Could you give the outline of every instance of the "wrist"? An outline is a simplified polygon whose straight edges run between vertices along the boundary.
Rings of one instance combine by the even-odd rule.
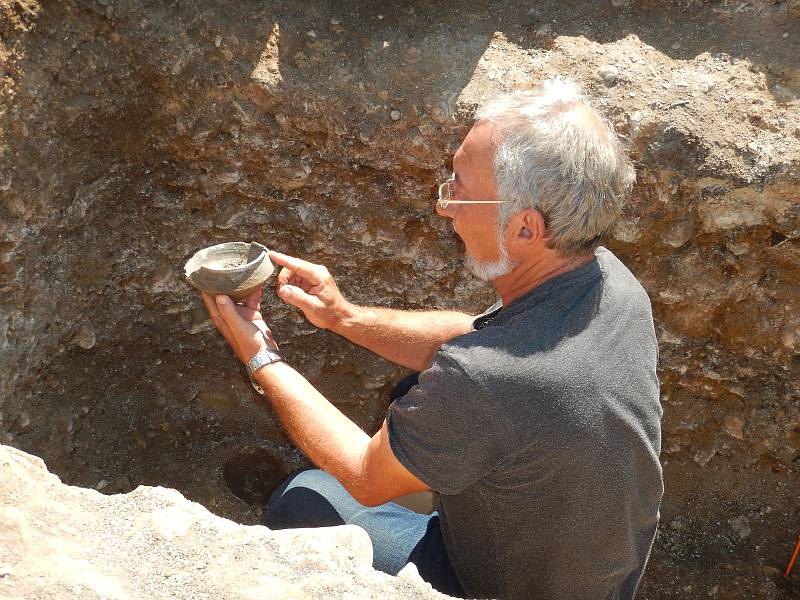
[[[360,309],[360,307],[345,300],[340,308],[336,312],[336,318],[329,330],[335,333],[346,337],[345,332],[353,327],[357,320]]]
[[[259,352],[246,363],[247,371],[253,388],[261,395],[265,395],[264,387],[256,380],[261,376],[273,365],[284,362],[284,358],[276,351],[267,349]]]
[[[271,349],[267,348],[260,351],[247,361],[245,364],[248,374],[251,378],[260,369],[275,362],[283,361],[284,359],[277,349]]]

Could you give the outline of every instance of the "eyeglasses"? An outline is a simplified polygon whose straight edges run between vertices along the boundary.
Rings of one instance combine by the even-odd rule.
[[[500,204],[506,202],[499,200],[452,200],[452,185],[455,181],[455,174],[452,174],[450,178],[438,186],[438,199],[437,203],[441,210],[445,210],[450,203],[455,204]]]

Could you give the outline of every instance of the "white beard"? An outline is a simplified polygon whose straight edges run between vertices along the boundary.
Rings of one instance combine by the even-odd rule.
[[[508,255],[506,247],[502,240],[498,240],[500,255],[499,260],[492,262],[480,262],[475,259],[471,255],[467,254],[465,266],[474,276],[483,281],[489,282],[508,274],[518,266],[518,263],[511,261]]]

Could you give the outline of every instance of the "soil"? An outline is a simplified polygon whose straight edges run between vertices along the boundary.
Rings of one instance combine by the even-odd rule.
[[[189,5],[110,1],[0,1],[0,441],[35,454],[66,482],[116,495],[142,484],[174,487],[220,516],[255,524],[268,490],[283,474],[306,464],[211,324],[197,294],[183,281],[183,264],[199,247],[246,239],[329,266],[344,293],[355,302],[413,309],[439,307],[479,312],[495,300],[492,291],[463,272],[463,247],[432,208],[438,183],[448,178],[450,158],[470,126],[475,106],[495,91],[535,86],[547,77],[567,74],[577,80],[628,143],[637,168],[637,186],[608,245],[637,276],[651,296],[660,346],[665,494],[661,525],[640,596],[644,598],[800,598],[800,572],[781,576],[800,529],[800,324],[800,60],[800,1],[423,2],[401,7],[388,3],[194,2]],[[374,432],[384,417],[390,389],[406,372],[311,325],[267,291],[263,301],[269,323],[289,361],[362,428]]]

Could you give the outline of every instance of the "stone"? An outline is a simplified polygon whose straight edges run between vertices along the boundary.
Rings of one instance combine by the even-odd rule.
[[[686,244],[691,238],[693,234],[694,228],[693,222],[689,219],[681,219],[673,224],[664,234],[664,241],[670,246],[674,248],[678,248]]]
[[[129,478],[125,475],[122,475],[115,478],[111,483],[113,487],[113,491],[117,493],[126,493],[130,492],[133,488]]]
[[[740,440],[744,439],[744,421],[738,417],[731,415],[724,416],[723,427],[726,433],[735,438]]]
[[[614,65],[608,64],[600,67],[597,71],[597,75],[606,85],[610,86],[614,85],[617,81],[620,73],[619,69]]]
[[[526,14],[526,18],[527,24],[531,26],[535,26],[539,24],[542,18],[541,11],[535,7],[528,10]]]
[[[628,117],[629,127],[629,137],[632,139],[638,136],[641,126],[642,122],[645,118],[645,114],[641,111],[635,111]]]
[[[90,322],[80,324],[78,331],[73,337],[73,342],[79,347],[85,350],[92,349],[96,343],[96,334]]]
[[[404,570],[401,577],[392,577],[372,570],[372,550],[367,533],[355,526],[273,531],[261,526],[241,525],[215,515],[173,490],[143,486],[128,494],[107,495],[62,484],[38,459],[14,448],[0,445],[0,558],[0,587],[14,596],[76,600],[88,597],[159,598],[371,598],[436,600],[449,598],[435,591],[412,569]]]
[[[393,121],[398,121],[401,117],[401,113],[400,111],[396,109],[392,109],[390,112],[390,116]]]
[[[741,516],[734,517],[728,520],[728,524],[731,528],[741,539],[745,539],[751,535],[751,529],[748,518],[742,514]]]
[[[694,461],[700,466],[705,467],[716,454],[718,450],[713,446],[710,447],[706,446],[707,447],[702,447],[696,450],[692,457]]]
[[[612,235],[615,239],[627,243],[634,243],[641,237],[642,233],[638,218],[632,219],[621,219],[616,222]]]
[[[30,414],[26,411],[22,411],[17,417],[14,422],[14,426],[18,432],[26,432],[30,427],[31,423]]]

